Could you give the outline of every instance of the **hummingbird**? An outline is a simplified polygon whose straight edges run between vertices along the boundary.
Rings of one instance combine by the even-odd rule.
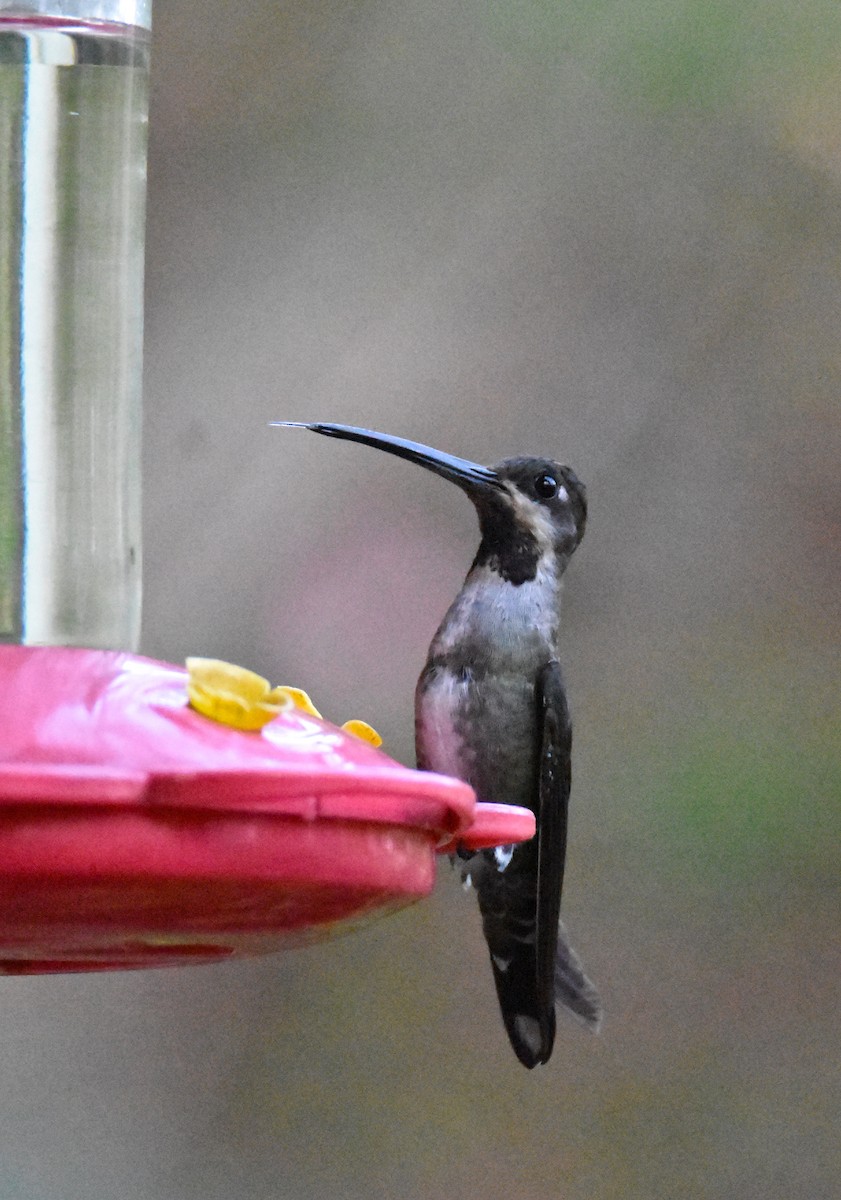
[[[536,814],[536,835],[524,844],[474,852],[460,851],[463,880],[475,888],[504,1026],[517,1059],[529,1069],[548,1061],[554,1045],[556,1004],[564,1007],[595,1032],[601,1021],[601,1002],[560,922],[570,788],[571,720],[558,654],[561,582],[564,571],[584,533],[587,510],[585,488],[570,467],[544,457],[513,457],[487,467],[418,443],[358,427],[329,423],[272,422],[368,445],[422,466],[461,488],[476,507],[481,542],[463,585],[432,640],[414,695],[417,767],[464,779],[482,801],[525,806]]]

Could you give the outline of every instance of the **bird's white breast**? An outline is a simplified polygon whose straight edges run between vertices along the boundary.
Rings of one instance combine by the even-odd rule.
[[[418,752],[427,769],[460,778],[467,778],[469,767],[466,748],[458,731],[457,711],[463,703],[468,683],[463,675],[457,675],[448,668],[439,668],[427,682],[419,701],[417,715]]]

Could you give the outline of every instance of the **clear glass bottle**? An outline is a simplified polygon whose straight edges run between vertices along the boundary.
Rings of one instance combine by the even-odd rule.
[[[90,3],[0,2],[0,641],[135,649],[140,624],[140,427],[148,73],[151,0],[96,0]]]

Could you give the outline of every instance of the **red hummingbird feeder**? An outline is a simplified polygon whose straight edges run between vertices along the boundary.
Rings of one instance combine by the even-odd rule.
[[[0,972],[11,974],[103,970],[192,964],[279,950],[328,937],[341,928],[353,928],[428,895],[434,883],[435,852],[525,840],[534,834],[534,817],[528,810],[476,803],[471,789],[460,781],[404,768],[358,738],[292,707],[257,732],[244,732],[208,719],[188,706],[185,669],[126,653],[66,648],[0,648],[0,688],[5,699],[0,757]]]

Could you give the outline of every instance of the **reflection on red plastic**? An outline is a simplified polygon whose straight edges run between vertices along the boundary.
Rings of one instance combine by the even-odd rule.
[[[118,652],[0,646],[0,973],[108,970],[183,964],[265,953],[328,936],[426,896],[434,883],[434,851],[521,841],[534,834],[534,818],[527,810],[476,804],[471,790],[460,781],[407,769],[339,729],[296,710],[283,713],[260,733],[244,733],[209,721],[187,707],[183,669]]]

